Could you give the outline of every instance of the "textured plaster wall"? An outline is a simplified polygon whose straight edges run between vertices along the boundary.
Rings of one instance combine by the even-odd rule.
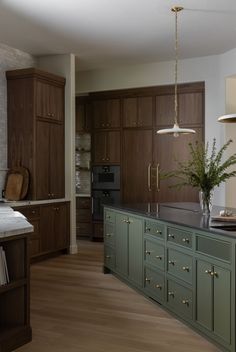
[[[36,59],[28,53],[23,52],[19,50],[5,45],[0,43],[0,199],[1,197],[1,192],[4,187],[5,181],[5,177],[7,169],[7,84],[5,76],[5,72],[8,70],[36,66]]]

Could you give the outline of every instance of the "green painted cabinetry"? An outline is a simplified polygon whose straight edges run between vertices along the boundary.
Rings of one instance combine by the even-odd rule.
[[[141,293],[151,298],[173,313],[195,329],[204,334],[214,342],[224,351],[236,352],[235,347],[235,257],[236,239],[205,231],[200,231],[157,219],[148,218],[141,214],[140,216],[135,213],[122,211],[107,207],[104,212],[104,242],[105,246],[104,263],[104,272],[110,271],[120,277],[133,287],[138,288]]]

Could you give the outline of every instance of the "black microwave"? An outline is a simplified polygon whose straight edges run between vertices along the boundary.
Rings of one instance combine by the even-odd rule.
[[[92,170],[92,189],[100,189],[100,190],[104,189],[108,189],[119,190],[120,188],[120,166],[109,166],[105,165],[107,166],[94,166]]]

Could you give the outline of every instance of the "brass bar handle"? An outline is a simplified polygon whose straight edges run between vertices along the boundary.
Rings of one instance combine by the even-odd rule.
[[[149,163],[148,168],[148,189],[150,193],[151,191],[151,163]]]
[[[156,186],[158,193],[160,190],[160,186],[159,171],[159,164],[157,164],[156,169]]]

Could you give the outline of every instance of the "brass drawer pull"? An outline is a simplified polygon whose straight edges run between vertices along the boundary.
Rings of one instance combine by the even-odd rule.
[[[160,260],[162,260],[162,256],[158,255],[155,257]]]
[[[145,282],[146,282],[150,283],[151,281],[151,279],[145,278]]]
[[[182,242],[187,243],[191,242],[190,241],[189,238],[184,238],[183,237]]]
[[[174,292],[173,291],[169,291],[168,294],[168,296],[173,297],[174,297]]]
[[[112,257],[110,255],[106,255],[105,257],[106,259],[110,259]]]
[[[189,267],[187,267],[183,266],[182,269],[184,271],[189,272],[190,271]]]
[[[156,288],[161,290],[162,288],[163,287],[159,284],[156,284],[155,286]]]
[[[170,260],[168,262],[169,264],[174,266],[175,264],[175,262]]]
[[[145,231],[150,232],[151,229],[147,227],[146,226]]]
[[[147,255],[151,255],[152,251],[146,250],[145,252]]]
[[[106,233],[108,234],[104,235],[107,237],[111,237],[113,234]]]
[[[205,273],[212,276],[212,271],[210,270],[205,270]]]
[[[162,231],[158,230],[156,230],[157,235],[158,234],[162,234]]]
[[[175,238],[174,234],[168,234],[168,238],[170,238],[174,239]]]

